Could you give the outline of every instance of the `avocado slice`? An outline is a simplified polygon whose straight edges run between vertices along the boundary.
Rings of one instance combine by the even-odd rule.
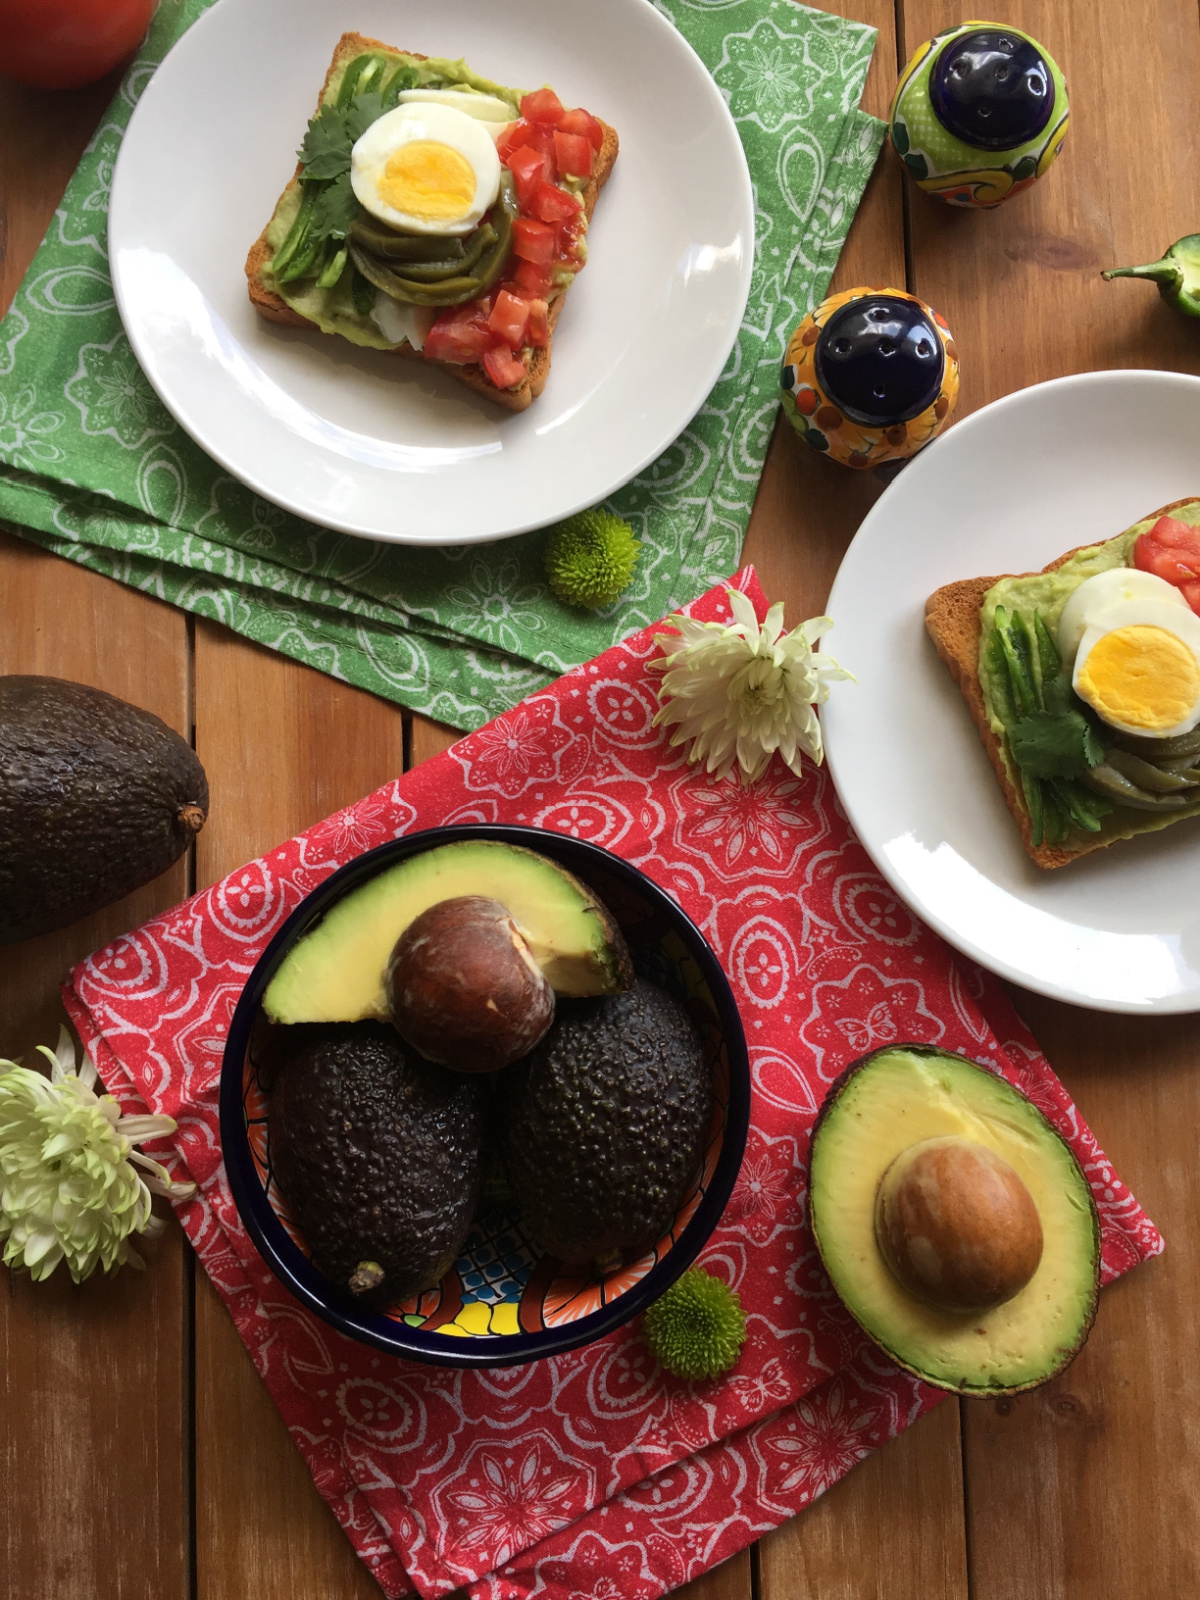
[[[384,1019],[390,1015],[385,989],[386,970],[396,942],[415,918],[440,901],[471,895],[496,900],[509,912],[555,993],[568,996],[610,995],[628,987],[634,975],[625,941],[605,907],[582,882],[550,859],[518,846],[494,840],[460,840],[411,856],[346,895],[287,954],[266,990],[263,1003],[267,1016],[280,1023]]]
[[[547,1034],[528,1056],[507,1069],[496,1102],[500,1150],[512,1192],[520,1207],[523,1224],[541,1249],[562,1261],[611,1268],[625,1254],[636,1254],[653,1246],[666,1232],[698,1170],[713,1112],[715,1094],[710,1066],[687,1011],[674,997],[641,977],[630,990],[617,996],[563,1001]]]
[[[410,1050],[391,1026],[367,1021],[353,1025],[289,1030],[269,1103],[271,1167],[319,1270],[356,1302],[380,1309],[436,1284],[453,1263],[470,1228],[482,1184],[487,1083],[429,1063]]]
[[[964,1057],[921,1045],[901,1044],[875,1051],[852,1064],[832,1085],[814,1129],[810,1155],[809,1191],[810,1219],[818,1249],[836,1291],[857,1321],[897,1364],[933,1386],[969,1395],[1012,1393],[1043,1383],[1066,1367],[1084,1343],[1095,1315],[1100,1269],[1100,1225],[1090,1186],[1073,1152],[1040,1111],[1001,1077]],[[968,1140],[994,1151],[1016,1171],[1037,1206],[1043,1237],[1042,1256],[1031,1279],[1013,1297],[985,1311],[951,1313],[922,1302],[904,1288],[885,1261],[876,1239],[876,1201],[881,1179],[899,1155],[924,1141],[948,1137]]]

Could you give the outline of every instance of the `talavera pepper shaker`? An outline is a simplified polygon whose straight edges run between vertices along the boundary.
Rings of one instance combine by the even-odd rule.
[[[1045,174],[1062,149],[1068,126],[1068,95],[1062,72],[1043,47],[1021,30],[994,23],[967,22],[936,36],[919,47],[902,73],[890,108],[890,137],[907,170],[921,188],[955,205],[993,208],[1027,188]]]
[[[949,329],[941,317],[917,297],[898,289],[855,288],[827,298],[799,324],[788,341],[781,373],[782,404],[793,427],[811,447],[850,467],[864,468],[912,456],[944,428],[957,398],[959,379],[957,352]]]

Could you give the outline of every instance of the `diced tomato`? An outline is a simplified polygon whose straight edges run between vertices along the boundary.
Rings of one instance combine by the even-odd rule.
[[[519,216],[513,224],[513,246],[515,254],[522,259],[540,264],[548,264],[554,259],[558,238],[558,231],[555,226],[539,220]]]
[[[518,350],[526,341],[526,332],[530,318],[530,307],[528,302],[506,289],[502,289],[497,295],[494,307],[490,315],[488,325],[492,333],[505,342],[511,350]]]
[[[591,176],[594,154],[593,147],[589,139],[581,135],[556,131],[554,135],[555,164],[559,175],[585,178]]]
[[[529,122],[546,124],[552,127],[558,126],[565,110],[561,101],[553,90],[547,87],[532,92],[524,96],[519,104],[522,117]]]
[[[1158,518],[1152,528],[1138,538],[1134,550],[1134,562],[1139,569],[1151,572],[1178,587],[1193,611],[1200,615],[1200,529],[1167,515]]]
[[[502,345],[495,345],[484,352],[482,360],[485,371],[492,382],[497,388],[504,389],[515,387],[523,381],[526,375],[526,369],[523,362]]]
[[[601,123],[586,110],[580,108],[567,111],[559,121],[558,128],[562,133],[578,135],[587,138],[597,154],[602,147],[604,134]]]
[[[545,299],[538,298],[528,302],[528,322],[525,338],[526,342],[533,346],[545,346],[549,340],[548,306]]]
[[[520,184],[518,180],[518,194],[522,199],[522,206],[534,216],[548,223],[556,223],[566,221],[576,216],[582,209],[582,202],[575,196],[555,184],[543,181],[538,183],[527,201],[520,194]]]
[[[536,215],[540,215],[535,204],[539,190],[544,187],[557,187],[547,183],[547,158],[535,148],[524,146],[512,152],[507,163],[514,177],[519,205],[524,210],[533,209]]]
[[[551,283],[551,272],[549,266],[518,259],[512,276],[521,290],[542,298],[548,293]]]
[[[458,364],[477,363],[495,339],[488,322],[491,306],[490,297],[463,306],[449,307],[440,314],[427,335],[423,352],[426,358]]]
[[[497,138],[496,145],[501,161],[507,163],[511,153],[527,144],[527,138],[531,126],[522,119],[518,119],[505,125]]]

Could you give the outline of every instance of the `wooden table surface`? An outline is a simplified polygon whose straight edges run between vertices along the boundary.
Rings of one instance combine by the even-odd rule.
[[[1110,1156],[1166,1236],[1168,1251],[1107,1290],[1088,1346],[1061,1379],[1020,1398],[946,1404],[850,1474],[809,1511],[683,1592],[691,1600],[1122,1600],[1200,1595],[1200,1367],[1196,1360],[1200,1211],[1194,1197],[1200,1123],[1200,1032],[1193,1017],[1146,1019],[1096,1014],[1018,991],[1013,996]],[[328,1600],[379,1595],[317,1493],[217,1296],[175,1226],[147,1249],[148,1270],[71,1286],[62,1268],[45,1285],[10,1277],[0,1304],[0,1589],[11,1600]],[[890,149],[881,159],[844,253],[835,284],[907,285],[937,307],[955,331],[964,370],[959,416],[1024,385],[1089,369],[1148,366],[1200,373],[1200,325],[1177,318],[1146,285],[1101,283],[1101,267],[1150,259],[1200,224],[1200,17],[1194,0],[1005,0],[1004,20],[1033,32],[1065,68],[1074,116],[1066,151],[1046,181],[994,214],[953,210],[907,186]],[[13,1056],[57,1037],[59,980],[90,950],[448,745],[446,730],[0,534],[0,672],[48,673],[95,684],[154,711],[194,741],[210,778],[213,812],[190,861],[80,925],[0,952],[0,1054]],[[883,485],[823,462],[780,426],[763,477],[745,552],[793,622],[820,612],[842,552]],[[116,81],[73,93],[35,93],[0,79],[0,307],[8,305]],[[864,104],[884,115],[900,64],[923,39],[961,17],[946,0],[830,0],[880,31]]]

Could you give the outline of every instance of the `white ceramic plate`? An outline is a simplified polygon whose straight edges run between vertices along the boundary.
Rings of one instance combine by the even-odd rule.
[[[680,34],[645,0],[221,0],[188,31],[154,75],[129,125],[113,180],[109,237],[117,301],[136,354],[165,405],[205,450],[261,495],[321,524],[383,540],[434,545],[492,540],[539,527],[602,499],[661,454],[694,415],[725,365],[745,309],[753,260],[753,201],[744,155],[731,115],[710,76]],[[595,210],[588,265],[572,289],[553,344],[553,368],[542,397],[515,417],[480,400],[444,374],[328,336],[268,325],[249,307],[242,265],[289,177],[335,43],[346,29],[427,55],[460,56],[493,81],[527,88],[550,82],[568,105],[584,105],[618,129],[621,155]]]
[[[1116,371],[1066,378],[1018,392],[963,420],[906,468],[872,509],[845,556],[828,604],[836,625],[827,646],[860,680],[837,687],[822,716],[832,772],[851,821],[879,869],[910,906],[955,946],[984,965],[1038,992],[1093,1008],[1132,1012],[1186,1012],[1200,1009],[1200,818],[1112,847],[1046,873],[1026,857],[969,715],[923,627],[924,601],[940,585],[975,576],[1036,570],[1071,548],[1112,537],[1162,505],[1200,493],[1200,378],[1150,371]]]

